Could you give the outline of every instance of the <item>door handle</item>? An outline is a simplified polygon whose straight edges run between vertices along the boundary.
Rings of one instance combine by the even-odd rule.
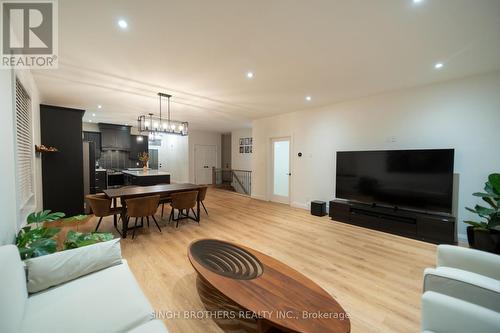
[[[287,173],[286,175],[291,176],[291,173]]]

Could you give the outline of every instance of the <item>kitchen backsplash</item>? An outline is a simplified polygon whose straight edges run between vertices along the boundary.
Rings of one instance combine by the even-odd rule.
[[[100,167],[106,169],[122,169],[140,167],[141,165],[136,161],[129,159],[129,152],[124,151],[112,150],[108,150],[106,151],[102,151],[100,159],[98,161]]]

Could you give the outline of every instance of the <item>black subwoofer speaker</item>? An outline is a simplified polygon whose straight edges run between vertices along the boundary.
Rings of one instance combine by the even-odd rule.
[[[311,214],[317,216],[325,216],[326,214],[326,202],[322,201],[312,201],[311,204]]]

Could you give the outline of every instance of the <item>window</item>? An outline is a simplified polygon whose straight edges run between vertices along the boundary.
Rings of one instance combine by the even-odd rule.
[[[20,211],[27,209],[34,194],[33,152],[32,115],[31,99],[19,80],[16,78],[15,118],[16,134],[16,148],[17,188],[18,207]]]

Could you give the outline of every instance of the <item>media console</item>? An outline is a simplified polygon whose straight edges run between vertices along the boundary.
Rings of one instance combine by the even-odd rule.
[[[329,215],[332,220],[386,232],[437,244],[456,244],[456,222],[454,217],[449,215],[418,212],[407,210],[376,206],[367,204],[357,203],[341,200],[332,200],[329,204]]]

